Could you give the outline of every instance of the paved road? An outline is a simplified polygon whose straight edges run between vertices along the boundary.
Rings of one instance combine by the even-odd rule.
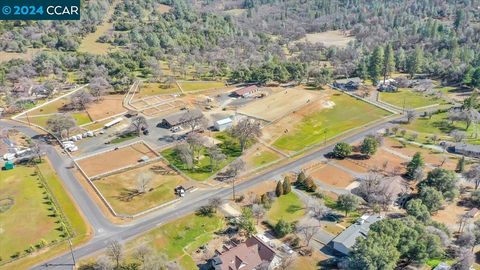
[[[72,173],[67,167],[69,164],[68,157],[57,153],[52,147],[47,147],[47,156],[52,162],[58,174],[65,183],[65,185],[95,231],[95,237],[86,244],[74,250],[75,258],[80,258],[101,250],[107,245],[108,241],[113,240],[124,241],[150,229],[187,214],[191,213],[203,205],[207,204],[210,198],[215,197],[228,198],[231,194],[231,189],[227,188],[205,191],[201,191],[194,197],[187,198],[176,204],[152,213],[127,225],[116,225],[112,224],[103,216],[102,212],[77,181]],[[260,173],[241,183],[236,186],[236,190],[240,191],[248,189],[262,182],[262,181],[281,177],[283,173],[300,170],[303,164],[319,159],[332,150],[333,146],[328,146],[314,152],[283,166],[264,173]],[[39,265],[32,269],[72,269],[64,264],[72,263],[71,255],[68,253],[53,259],[48,262],[48,267],[44,265]],[[390,123],[378,123],[367,130],[359,132],[343,140],[350,143],[361,139],[367,135],[391,125]],[[31,137],[35,137],[37,133],[29,128],[10,122],[0,121],[2,127],[14,127]]]

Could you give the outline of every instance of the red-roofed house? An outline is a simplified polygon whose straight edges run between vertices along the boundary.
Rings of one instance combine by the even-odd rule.
[[[259,90],[258,86],[254,85],[250,85],[252,86],[249,86],[235,90],[233,93],[233,95],[240,97],[246,97],[251,96],[251,95]]]
[[[282,259],[277,255],[275,251],[257,237],[253,236],[244,242],[237,245],[226,247],[228,246],[223,246],[224,251],[216,251],[217,254],[210,261],[210,269],[215,270],[255,270],[259,265],[265,264],[269,266],[268,269],[274,269],[278,267]]]

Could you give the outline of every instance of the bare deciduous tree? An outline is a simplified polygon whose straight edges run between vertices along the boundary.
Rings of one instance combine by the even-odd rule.
[[[146,193],[148,190],[148,186],[151,181],[153,177],[153,174],[149,172],[143,172],[139,174],[137,178],[137,192],[142,193]]]
[[[304,225],[297,226],[297,233],[303,235],[306,241],[306,245],[309,246],[311,239],[320,231],[321,227],[318,223],[318,225],[313,225],[309,224],[309,225],[306,224]]]
[[[71,105],[72,109],[79,110],[85,110],[89,103],[90,104],[93,100],[93,98],[91,94],[90,93],[83,90],[80,90],[72,95],[71,98],[71,102],[70,107]]]
[[[108,243],[108,244],[106,253],[109,258],[114,262],[116,266],[115,265],[116,270],[120,265],[120,261],[122,260],[123,256],[123,248],[121,244],[118,241],[114,240],[113,240]]]
[[[216,212],[221,205],[222,203],[222,199],[218,197],[214,197],[209,200],[209,206]]]
[[[69,136],[69,132],[76,124],[75,120],[68,114],[56,114],[52,116],[47,120],[47,128],[51,131],[58,136],[59,136],[64,132],[66,132],[68,137]]]
[[[207,151],[210,161],[210,168],[212,173],[218,166],[218,164],[219,164],[226,159],[226,155],[222,153],[222,152],[219,148],[214,145],[214,146],[208,148]]]
[[[450,135],[454,140],[456,142],[461,142],[466,139],[467,135],[466,132],[461,131],[457,130],[453,130],[450,134]]]
[[[257,225],[262,218],[263,218],[266,212],[265,208],[260,204],[253,204],[252,207],[252,213],[254,218],[256,219],[257,223]]]
[[[145,117],[143,116],[137,116],[133,118],[131,122],[131,129],[132,129],[136,132],[137,136],[140,136],[142,131],[142,129],[144,129],[148,128],[148,124]]]
[[[98,76],[91,79],[89,85],[91,95],[97,100],[103,95],[106,93],[107,89],[111,88],[111,86],[109,82],[103,77]]]
[[[246,143],[250,140],[260,136],[262,135],[260,123],[257,121],[252,120],[248,119],[244,119],[240,121],[237,124],[231,128],[230,132],[232,136],[238,139],[240,143],[242,153],[245,148]]]
[[[141,246],[137,247],[133,255],[133,257],[139,261],[143,267],[147,261],[152,254],[153,250],[149,247],[146,245],[139,245]]]
[[[204,128],[207,124],[207,120],[201,112],[197,110],[187,110],[183,115],[180,120],[183,124],[181,125],[187,128],[190,128],[191,133],[200,128]]]
[[[186,165],[188,169],[191,169],[193,167],[194,163],[193,157],[193,153],[189,147],[185,144],[181,144],[175,147],[175,152],[176,154],[185,165]]]
[[[464,178],[468,181],[474,183],[475,189],[476,191],[480,185],[480,164],[474,164],[476,165],[472,165],[470,169],[463,173]]]
[[[416,119],[417,115],[416,111],[414,110],[408,110],[406,111],[407,123],[411,123],[412,121]]]
[[[235,194],[235,182],[241,171],[244,170],[245,166],[245,162],[240,158],[237,159],[231,163],[225,172],[226,177],[232,182],[232,195],[234,201],[236,197]]]

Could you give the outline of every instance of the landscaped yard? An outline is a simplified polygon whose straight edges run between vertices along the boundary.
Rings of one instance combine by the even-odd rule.
[[[44,252],[31,256],[27,256],[4,265],[0,268],[11,269],[26,269],[39,262],[67,250],[68,244],[61,242],[64,238],[61,236],[67,234],[67,227],[73,234],[73,244],[79,244],[88,238],[89,230],[82,217],[78,212],[73,202],[64,189],[54,170],[50,166],[46,160],[37,166],[42,174],[37,174],[35,166],[17,166],[14,170],[0,171],[0,199],[11,198],[9,207],[3,208],[3,212],[0,212],[0,255],[2,259],[0,265],[10,260],[12,255],[18,254],[24,256],[29,248],[34,252],[39,249],[41,243],[54,246],[46,248],[40,248]],[[39,175],[43,176],[44,182],[40,181]],[[58,205],[47,198],[55,199]],[[65,218],[63,222],[60,213],[63,213]],[[42,184],[43,182],[48,186],[48,191]],[[20,222],[26,218],[29,222]]]
[[[305,207],[301,201],[295,193],[291,192],[289,194],[283,195],[276,199],[271,208],[267,214],[268,221],[275,225],[280,219],[282,219],[288,222],[293,222],[298,220],[305,215]]]
[[[426,96],[422,93],[403,88],[398,90],[400,91],[390,93],[388,92],[383,92],[379,93],[379,97],[381,101],[388,103],[400,108],[410,109],[423,107],[436,104],[441,104],[445,102],[443,100],[433,96]]]
[[[162,162],[157,162],[152,164],[125,172],[112,175],[94,181],[95,185],[100,191],[117,213],[131,215],[141,212],[175,199],[174,188],[179,185],[185,185],[185,180],[176,172],[169,168]],[[144,173],[148,173],[152,176],[147,188],[147,192],[141,195],[137,191],[137,186],[138,176]]]
[[[232,138],[226,133],[220,132],[215,135],[216,139],[222,142],[219,146],[222,152],[222,153],[226,155],[226,159],[219,164],[216,168],[211,169],[210,159],[207,152],[206,148],[204,146],[200,151],[199,158],[192,168],[188,168],[188,167],[180,158],[177,154],[175,148],[169,148],[161,152],[162,156],[166,158],[172,165],[183,172],[190,177],[195,180],[202,181],[206,180],[220,170],[226,166],[235,159],[241,155],[240,151],[240,147],[237,141]]]
[[[280,155],[271,150],[264,150],[262,151],[256,152],[252,154],[251,161],[252,165],[256,166],[254,167],[259,167],[272,162],[279,159]]]
[[[220,88],[224,87],[226,85],[222,82],[212,81],[181,81],[183,82],[179,82],[179,83],[181,87],[184,92],[189,92],[205,90]]]
[[[218,216],[206,217],[192,214],[173,221],[150,231],[134,239],[126,244],[126,250],[130,250],[128,257],[134,252],[136,247],[146,244],[158,252],[166,254],[171,261],[176,261],[185,269],[198,269],[190,254],[194,253],[198,248],[213,239],[214,233],[224,227],[224,219]]]
[[[475,127],[473,123],[468,130],[465,130],[466,126],[465,122],[457,121],[453,123],[448,119],[448,115],[447,111],[442,113],[435,114],[428,118],[420,117],[408,124],[401,126],[405,129],[419,133],[419,142],[428,142],[428,138],[435,134],[435,135],[440,136],[441,139],[448,139],[451,131],[455,130],[466,131],[467,133],[467,142],[474,144],[480,144],[480,137],[475,138]]]
[[[361,126],[389,115],[389,112],[347,95],[335,92],[331,99],[336,105],[332,108],[326,108],[319,111],[313,112],[305,117],[295,125],[294,130],[292,130],[275,141],[272,146],[280,149],[293,151],[297,151],[309,146],[322,142],[323,140],[332,138],[348,130]]]

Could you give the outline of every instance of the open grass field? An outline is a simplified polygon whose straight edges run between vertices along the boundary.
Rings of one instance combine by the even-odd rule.
[[[210,81],[182,81],[178,83],[184,92],[192,92],[208,90],[225,87],[225,83],[224,82]]]
[[[38,167],[40,174],[34,175],[35,167],[17,166],[13,171],[0,171],[0,186],[5,187],[0,190],[0,199],[7,195],[14,199],[14,205],[6,211],[0,214],[0,255],[5,263],[10,257],[9,253],[19,252],[23,254],[24,250],[39,243],[43,238],[48,244],[52,241],[60,241],[62,232],[58,230],[60,217],[51,217],[52,211],[48,209],[54,205],[44,203],[46,194],[49,194],[55,198],[59,205],[55,206],[60,208],[71,226],[73,237],[72,241],[74,245],[82,243],[90,236],[89,228],[70,197],[66,192],[55,172],[48,161],[44,160]],[[68,243],[64,241],[34,252],[34,256],[27,256],[4,265],[0,265],[0,269],[27,269],[35,264],[59,254],[69,249]],[[49,189],[49,193],[44,193],[46,190],[36,178],[41,175]],[[28,222],[18,222],[28,217]]]
[[[330,139],[344,132],[390,115],[390,113],[384,110],[344,94],[334,92],[329,100],[335,104],[332,108],[328,108],[318,111],[313,111],[296,121],[292,129],[285,131],[283,135],[274,142],[273,146],[282,150],[297,151],[319,143],[326,139]],[[278,121],[277,125],[283,126],[282,121]]]
[[[466,142],[473,144],[480,144],[480,136],[475,137],[475,126],[472,124],[467,131],[466,128],[466,124],[463,122],[457,121],[453,123],[448,119],[448,112],[435,114],[428,118],[421,117],[416,119],[409,124],[402,125],[402,127],[410,131],[413,131],[419,133],[419,141],[425,143],[429,142],[429,138],[434,134],[444,139],[451,139],[449,135],[451,131],[458,130],[467,132],[467,137]],[[480,134],[480,127],[479,129],[479,136]]]
[[[51,114],[59,112],[61,108],[70,103],[70,99],[69,96],[67,96],[57,100],[44,105],[37,108],[28,113],[29,116]]]
[[[116,3],[118,1],[113,1],[107,13],[104,17],[103,23],[97,26],[95,32],[87,34],[83,39],[78,49],[79,52],[89,53],[103,55],[101,54],[106,54],[110,51],[115,48],[111,45],[107,43],[101,43],[97,41],[99,37],[105,34],[109,31],[113,31],[113,22],[108,22],[112,16],[115,9]]]
[[[136,94],[135,92],[134,100],[146,97],[151,96],[166,94],[178,94],[181,92],[177,85],[175,83],[171,83],[170,85],[162,83],[143,83],[139,86],[139,90]]]
[[[385,102],[400,108],[413,109],[427,106],[437,104],[441,104],[446,102],[434,96],[426,96],[422,93],[403,88],[398,90],[400,91],[390,93],[384,92],[379,93],[379,97],[381,101]]]
[[[186,186],[187,181],[176,172],[170,168],[163,162],[160,161],[145,166],[117,174],[112,175],[94,181],[95,185],[100,191],[117,213],[131,215],[141,212],[175,199],[176,197],[173,191],[176,186],[181,185]],[[152,176],[151,180],[147,187],[149,189],[154,189],[143,194],[138,194],[137,189],[137,178],[143,173],[147,173]]]
[[[32,123],[45,128],[47,127],[47,120],[55,114],[51,114],[49,115],[35,116],[23,117],[18,118],[23,121]],[[91,122],[91,120],[89,116],[86,112],[76,112],[74,113],[69,113],[73,118],[75,121],[77,126],[79,126],[87,124]]]
[[[178,262],[183,269],[198,269],[191,256],[199,247],[207,243],[214,238],[214,232],[222,229],[225,225],[224,219],[218,216],[207,217],[191,214],[163,225],[135,238],[127,243],[125,248],[126,250],[127,259],[130,259],[136,248],[142,245],[147,245],[156,251],[167,255],[169,260]]]
[[[97,102],[92,103],[86,110],[92,121],[96,121],[104,119],[127,111],[123,106],[123,95],[108,95],[102,97],[102,99]]]
[[[50,216],[53,212],[49,210],[50,206],[45,199],[47,192],[40,182],[35,174],[36,168],[32,166],[17,166],[14,170],[0,172],[0,184],[2,188],[0,191],[0,198],[5,199],[10,198],[12,201],[9,209],[0,213],[0,247],[0,256],[8,261],[15,253],[22,254],[31,246],[34,246],[44,240],[48,243],[61,240],[61,231],[56,229],[60,226],[56,223],[60,218]],[[19,222],[28,217],[29,222]]]
[[[322,97],[321,92],[316,92],[297,89],[288,89],[283,91],[272,94],[268,96],[249,103],[245,106],[240,108],[238,112],[255,118],[267,121],[273,121],[292,111],[304,106],[315,99]]]
[[[82,159],[76,161],[85,173],[90,177],[102,174],[111,171],[138,164],[143,156],[149,157],[150,159],[158,157],[158,154],[150,149],[147,145],[142,142],[139,142],[134,144],[120,148],[116,150],[112,150]]]
[[[293,222],[298,220],[305,215],[305,207],[301,201],[295,193],[291,192],[289,194],[283,195],[276,199],[272,205],[271,209],[267,213],[267,217],[268,221],[272,224],[276,224],[280,219],[282,219],[288,222]]]
[[[264,165],[268,164],[281,158],[282,158],[282,156],[274,151],[262,145],[258,144],[248,150],[248,152],[244,154],[244,159],[248,168],[250,169],[254,169]]]
[[[308,34],[303,38],[296,41],[294,42],[307,42],[315,44],[323,43],[327,48],[328,47],[334,46],[343,48],[347,46],[350,41],[354,40],[354,37],[345,34],[340,31],[336,30],[337,31],[329,31],[318,33],[312,33]]]

